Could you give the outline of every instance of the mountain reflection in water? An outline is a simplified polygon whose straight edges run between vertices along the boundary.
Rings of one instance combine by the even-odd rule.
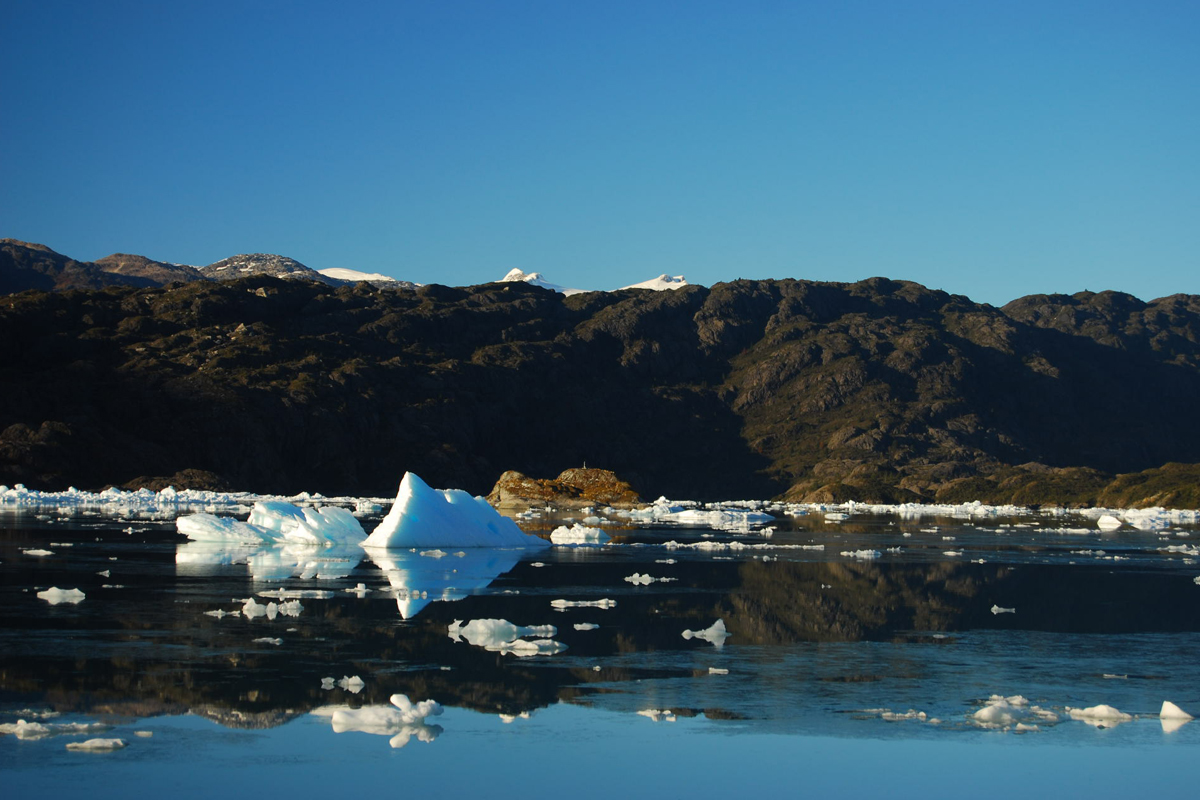
[[[945,519],[926,529],[868,517],[837,524],[814,520],[781,520],[773,536],[679,528],[625,529],[618,545],[544,550],[365,551],[361,548],[243,547],[181,541],[164,527],[132,534],[120,522],[50,523],[9,515],[0,542],[0,702],[5,709],[45,707],[62,712],[142,717],[191,711],[231,727],[271,727],[318,709],[381,707],[393,694],[512,717],[564,701],[637,712],[649,706],[755,726],[854,731],[855,711],[912,703],[949,703],[959,719],[990,693],[1040,690],[1051,701],[1084,703],[1079,687],[1090,682],[1148,711],[1159,694],[1189,699],[1173,675],[1195,677],[1200,627],[1193,560],[1184,547],[1168,550],[1154,533],[1107,535],[990,528]],[[459,644],[447,631],[455,620],[506,620],[518,626],[555,626],[565,652],[527,657]],[[250,619],[234,614],[249,597],[282,599],[299,598],[300,616]],[[666,541],[769,543],[777,548],[743,551],[668,549]],[[82,589],[87,598],[78,605],[50,606],[35,595],[48,586]],[[720,649],[681,632],[705,630],[720,618],[731,635]],[[322,679],[362,676],[362,692],[322,687]],[[556,598],[590,603],[607,597],[616,605],[551,607]],[[636,586],[624,579],[636,573],[675,580]],[[23,551],[49,542],[55,555],[35,558]],[[1073,676],[1072,681],[1050,682],[1047,669]],[[1126,678],[1122,684],[1101,677],[1117,672]]]

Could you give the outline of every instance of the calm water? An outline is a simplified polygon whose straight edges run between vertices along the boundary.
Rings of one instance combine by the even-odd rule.
[[[777,519],[773,536],[692,528],[608,527],[616,544],[531,551],[394,552],[369,558],[361,549],[215,548],[182,540],[171,522],[0,513],[0,723],[103,724],[108,728],[38,737],[0,736],[0,770],[6,796],[122,796],[143,785],[183,798],[365,791],[452,798],[485,791],[491,796],[718,796],[751,789],[843,797],[870,790],[889,796],[1116,795],[1136,790],[1194,797],[1200,722],[1169,730],[1157,717],[1164,699],[1200,715],[1200,591],[1195,528],[1102,533],[1084,519],[1035,516],[980,520],[857,516],[835,524],[816,515]],[[522,657],[451,637],[452,623],[486,619],[555,628],[562,652]],[[387,705],[394,693],[441,702],[446,713],[404,728],[339,732],[335,712]],[[265,606],[280,590],[302,593],[298,616],[218,616],[205,612],[238,611],[249,596]],[[993,695],[1022,696],[1000,727],[983,728],[975,716]],[[1099,726],[1070,718],[1067,709],[1111,705],[1132,718]],[[65,744],[97,737],[122,737],[129,746],[107,753],[69,751]],[[52,586],[83,590],[83,602],[52,605],[36,594]],[[720,645],[681,633],[707,629],[720,618],[731,636]],[[751,550],[674,548],[668,542],[771,544]],[[615,602],[608,607],[551,607],[554,600]],[[624,580],[635,573],[674,580],[639,586]],[[557,520],[527,524],[549,530]]]

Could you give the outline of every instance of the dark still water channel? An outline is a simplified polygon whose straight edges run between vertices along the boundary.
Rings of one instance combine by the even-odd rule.
[[[777,519],[774,533],[610,524],[614,544],[517,551],[386,552],[202,545],[177,536],[172,522],[7,511],[0,513],[0,747],[0,775],[5,797],[123,797],[138,786],[179,797],[307,795],[364,791],[454,798],[478,792],[500,797],[720,796],[749,790],[850,797],[873,791],[885,796],[1113,796],[1138,789],[1170,797],[1195,796],[1200,724],[1158,718],[1164,700],[1200,716],[1200,531],[1192,524],[1102,532],[1088,519],[1031,515],[964,519],[857,515],[835,522],[818,513]],[[399,721],[392,696],[441,704],[444,714]],[[116,737],[127,746],[108,752],[69,750],[67,744]],[[38,597],[51,587],[84,592],[79,603]],[[515,646],[500,644],[512,631],[486,619],[529,628]],[[522,524],[548,531],[556,520]]]

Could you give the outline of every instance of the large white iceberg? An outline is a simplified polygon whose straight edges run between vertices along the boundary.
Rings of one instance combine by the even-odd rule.
[[[372,548],[495,547],[548,547],[547,543],[538,537],[523,532],[513,521],[498,514],[483,498],[473,496],[462,490],[434,490],[413,473],[407,472],[402,479],[395,503],[385,518],[362,544]]]
[[[319,546],[360,543],[367,537],[358,521],[349,510],[335,506],[327,506],[319,509],[307,507],[303,508],[284,501],[258,501],[245,522],[230,518],[201,513],[177,517],[176,529],[193,541],[232,543],[272,543],[283,542]]]

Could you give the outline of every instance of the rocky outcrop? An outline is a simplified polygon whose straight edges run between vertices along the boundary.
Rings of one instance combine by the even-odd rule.
[[[572,468],[564,471],[555,479],[534,479],[514,470],[503,473],[487,497],[488,502],[497,508],[509,510],[549,506],[561,509],[575,509],[593,506],[610,506],[618,508],[628,508],[642,504],[642,500],[632,486],[609,470],[590,468]]]

